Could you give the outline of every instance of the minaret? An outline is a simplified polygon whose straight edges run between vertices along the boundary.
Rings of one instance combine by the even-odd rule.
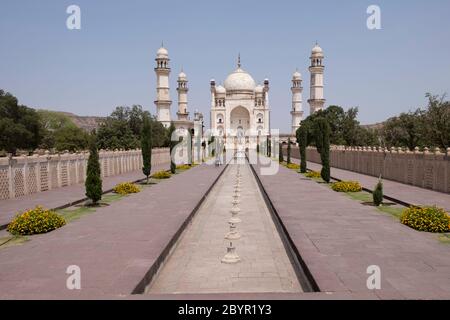
[[[291,112],[292,120],[292,134],[295,135],[296,131],[300,126],[300,122],[303,120],[302,97],[302,91],[303,91],[301,74],[297,71],[293,73],[291,92],[292,90],[292,108]]]
[[[186,74],[182,71],[181,72],[178,76],[178,81],[177,79],[178,85],[177,91],[178,93],[178,113],[177,111],[178,120],[188,120],[189,113],[187,110],[187,106],[188,102],[187,98],[188,88],[187,83],[188,83]]]
[[[323,90],[324,85],[323,78],[324,69],[323,62],[324,57],[322,48],[316,43],[315,47],[312,49],[312,53],[310,58],[311,62],[309,69],[311,75],[310,88],[310,98],[308,102],[310,106],[310,115],[318,111],[323,109],[325,102]]]
[[[169,81],[169,76],[170,72],[168,52],[163,45],[157,52],[155,73],[157,78],[157,100],[154,102],[156,106],[157,110],[157,120],[163,124],[166,128],[170,126],[171,120],[171,115],[170,108],[172,101],[170,100]]]

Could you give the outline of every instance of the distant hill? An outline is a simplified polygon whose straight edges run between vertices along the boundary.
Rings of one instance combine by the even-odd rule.
[[[81,116],[68,112],[55,111],[45,110],[56,114],[60,114],[63,115],[67,117],[78,127],[89,132],[99,127],[99,125],[105,121],[106,117],[94,116]]]
[[[383,128],[384,124],[384,122],[380,122],[382,123],[369,124],[363,125],[360,126],[367,129],[371,129],[378,130]]]

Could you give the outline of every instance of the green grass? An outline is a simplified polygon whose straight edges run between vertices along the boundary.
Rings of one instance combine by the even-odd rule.
[[[61,214],[65,219],[67,223],[69,223],[80,218],[85,215],[96,211],[94,208],[90,207],[80,207],[78,208],[70,208],[58,210],[57,213]]]
[[[450,245],[450,233],[447,233],[439,235],[439,241],[442,243]]]
[[[76,207],[71,207],[63,209],[57,210],[57,213],[62,215],[65,219],[67,223],[74,221],[88,214],[92,213],[96,211],[96,207],[82,206],[74,206]],[[100,203],[107,204],[107,205],[111,203],[119,200],[127,196],[123,195],[112,193],[101,196],[103,197]]]
[[[25,236],[14,236],[10,236],[1,237],[0,240],[0,249],[4,249],[5,248],[23,244],[24,243],[30,240],[29,239],[29,238]]]
[[[113,202],[117,201],[125,197],[126,197],[126,195],[122,195],[113,193],[109,194],[107,194],[102,196],[102,200],[100,202],[104,203],[109,204]]]
[[[373,201],[372,196],[370,193],[360,191],[362,192],[350,192],[342,193],[353,199],[362,202],[371,202]]]
[[[381,205],[383,206],[373,207],[384,213],[389,214],[393,216],[399,220],[402,213],[405,208],[401,206],[397,205]],[[372,194],[368,193],[370,192],[361,191],[361,192],[353,192],[342,193],[354,200],[358,201],[362,203],[372,203],[373,199]]]
[[[393,216],[399,220],[401,215],[405,208],[397,205],[393,206],[383,206],[377,207],[377,209],[385,213],[389,214]]]

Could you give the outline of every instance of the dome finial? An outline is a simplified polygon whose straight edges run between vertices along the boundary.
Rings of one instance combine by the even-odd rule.
[[[161,47],[164,48],[164,43],[162,39],[161,43]]]
[[[241,66],[240,53],[238,53],[238,63],[237,64],[239,69]]]

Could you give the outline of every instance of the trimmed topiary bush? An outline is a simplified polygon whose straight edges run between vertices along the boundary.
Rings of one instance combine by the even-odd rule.
[[[321,178],[321,173],[316,171],[310,171],[306,173],[305,176],[309,178],[314,178],[318,179]]]
[[[146,178],[147,185],[149,181],[149,177],[151,173],[151,169],[152,147],[152,142],[151,123],[148,115],[144,113],[143,118],[143,125],[141,135],[141,148],[143,163],[142,171]]]
[[[279,143],[279,163],[283,163],[284,161],[284,159],[282,147],[283,147],[282,143]]]
[[[113,192],[123,195],[125,195],[133,193],[137,193],[141,191],[141,190],[137,185],[130,182],[126,182],[118,184],[113,188]]]
[[[85,195],[90,199],[95,206],[102,197],[102,187],[101,170],[99,161],[99,157],[97,147],[97,140],[96,135],[94,130],[91,137],[90,150],[90,154],[88,159],[87,168],[87,174],[85,182]]]
[[[433,206],[431,207],[411,207],[404,210],[400,219],[401,223],[406,225],[416,230],[421,231],[432,232],[437,233],[450,232],[450,216],[446,213],[444,209]]]
[[[321,175],[322,179],[329,184],[331,178],[330,173],[330,140],[329,142],[330,134],[330,127],[328,122],[324,117],[320,117],[314,120],[315,127],[316,147],[320,154],[322,166]]]
[[[7,227],[7,231],[14,235],[29,235],[46,233],[61,227],[67,223],[64,218],[53,211],[47,210],[40,206],[38,206],[35,208],[27,211],[21,214],[16,216]]]
[[[291,164],[291,142],[290,138],[288,138],[287,153],[287,163],[288,165]]]
[[[171,157],[170,166],[170,172],[173,174],[177,173],[176,172],[176,165],[173,160],[174,154],[173,156],[173,151],[175,147],[180,141],[179,142],[171,140],[175,138],[176,137],[172,137],[176,129],[172,121],[171,124],[169,128],[169,137],[170,141],[169,145],[170,149],[170,159]]]
[[[308,128],[306,124],[302,124],[301,127],[298,128],[296,132],[297,142],[299,144],[300,158],[300,173],[306,173],[307,171],[306,149],[308,145]]]
[[[380,178],[373,192],[373,202],[375,206],[379,206],[382,204],[383,198],[383,185],[381,180]]]
[[[332,189],[337,192],[358,192],[362,190],[362,188],[359,182],[355,181],[341,181],[332,184]]]
[[[170,171],[161,171],[154,173],[152,176],[152,178],[157,179],[166,179],[170,178],[172,174],[171,173]]]

